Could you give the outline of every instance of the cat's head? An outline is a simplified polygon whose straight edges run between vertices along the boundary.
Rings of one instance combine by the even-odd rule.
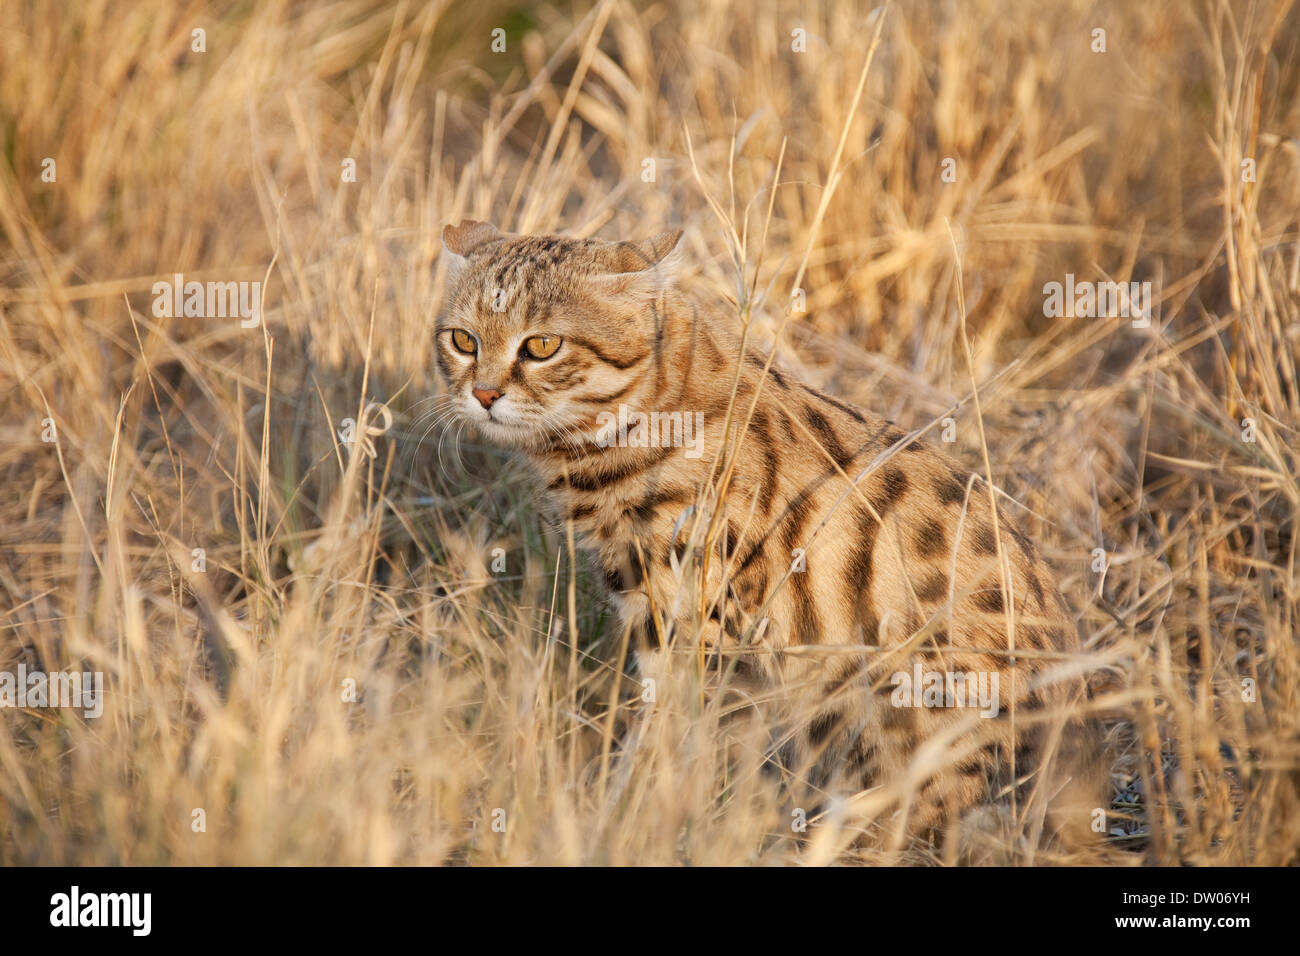
[[[492,443],[530,449],[555,439],[589,437],[596,432],[598,415],[634,401],[656,375],[664,375],[664,299],[671,289],[680,229],[635,242],[503,234],[490,224],[470,221],[443,229],[443,254],[448,263],[448,296],[436,325],[434,347],[438,368],[451,389],[456,410]]]

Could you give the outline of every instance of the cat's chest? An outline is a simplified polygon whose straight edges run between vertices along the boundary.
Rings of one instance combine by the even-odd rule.
[[[654,511],[644,507],[636,497],[607,494],[597,495],[566,491],[552,496],[550,502],[551,510],[563,527],[572,527],[578,545],[599,549],[612,543],[625,543],[644,534],[652,527],[655,517]]]

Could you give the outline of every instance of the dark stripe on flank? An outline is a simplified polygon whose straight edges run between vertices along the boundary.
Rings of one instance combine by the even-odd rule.
[[[768,537],[785,522],[785,532],[781,538],[790,548],[801,533],[808,516],[811,493],[821,482],[815,482],[812,486],[794,495],[781,514],[766,533],[757,537],[736,569],[737,574],[745,571],[761,551]]]
[[[842,444],[826,417],[819,411],[810,405],[804,409],[805,418],[826,451],[840,468],[845,468],[852,460],[852,456]]]
[[[936,571],[929,574],[915,587],[915,594],[918,599],[925,602],[937,602],[946,596],[948,591],[948,579],[944,573]]]
[[[846,414],[861,424],[867,424],[867,420],[863,414],[855,408],[847,403],[832,396],[823,393],[811,388],[807,390],[819,399]]]
[[[885,468],[880,480],[879,485],[872,497],[872,504],[882,516],[895,503],[904,495],[908,488],[908,479],[902,470],[896,467],[891,466]]]
[[[927,558],[935,557],[943,553],[947,547],[947,538],[943,525],[937,520],[933,518],[927,518],[922,521],[915,531],[913,542],[916,551],[919,556]]]
[[[780,411],[780,421],[787,440],[793,445],[798,443],[798,439],[792,423],[789,417],[784,411]]]
[[[849,606],[860,607],[871,585],[873,553],[878,524],[874,517],[863,508],[854,508],[854,515],[857,532],[857,538],[850,552],[847,564],[845,580]]]
[[[842,719],[842,715],[838,713],[822,713],[813,718],[808,727],[808,739],[815,746],[820,746],[836,731]]]
[[[1012,535],[1026,555],[1032,559],[1035,557],[1036,550],[1032,541],[1020,528],[1015,522],[1006,521],[1003,519],[1010,529]]]
[[[757,440],[763,450],[763,477],[759,492],[759,500],[764,516],[770,514],[777,486],[778,457],[772,442],[768,417],[761,410],[756,412],[750,424],[749,430]]]
[[[791,574],[790,578],[794,596],[795,611],[794,634],[794,643],[800,645],[813,645],[819,642],[821,628],[810,582],[811,568],[807,567],[805,571]]]
[[[774,365],[767,369],[767,377],[771,378],[781,389],[789,390],[789,385],[784,374]],[[766,359],[752,353],[746,356],[748,363],[761,373],[766,366]]]
[[[1033,569],[1029,569],[1026,573],[1028,584],[1037,604],[1040,609],[1045,609],[1044,593],[1039,580]]]
[[[795,612],[793,636],[795,644],[808,645],[818,643],[821,629],[811,584],[812,569],[810,560],[805,551],[804,570],[791,573],[789,577],[794,596]],[[789,560],[793,561],[793,549],[806,545],[803,541],[804,528],[813,509],[810,495],[801,492],[791,504],[782,537]]]
[[[956,473],[951,471],[943,475],[935,476],[934,481],[935,490],[941,503],[946,504],[961,504],[965,498],[964,482],[957,479]]]

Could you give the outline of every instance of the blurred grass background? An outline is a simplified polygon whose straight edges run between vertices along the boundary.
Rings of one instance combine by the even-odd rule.
[[[71,710],[0,710],[0,863],[654,863],[929,862],[936,854],[863,848],[857,838],[881,821],[833,815],[800,840],[752,741],[694,693],[688,672],[649,708],[621,669],[620,641],[593,575],[542,515],[523,466],[439,425],[428,332],[442,293],[440,226],[473,216],[509,229],[624,238],[683,224],[696,281],[809,381],[913,428],[934,421],[970,394],[958,331],[955,235],[992,467],[1057,569],[1104,674],[1096,688],[1111,770],[1108,852],[1129,863],[1293,864],[1300,849],[1300,578],[1297,574],[1300,282],[1300,15],[1290,1],[1157,3],[991,0],[956,3],[724,3],[83,3],[0,3],[0,669],[103,670],[108,694],[98,721]],[[1158,301],[1151,330],[1122,319],[1045,318],[1042,285],[1070,273],[1080,280],[1153,281]],[[189,280],[266,281],[264,322],[153,316],[151,286],[179,272]],[[337,436],[372,401],[396,416],[371,458]],[[956,455],[978,462],[978,433],[967,402],[955,416]],[[775,336],[803,258],[807,309]],[[986,859],[1041,863],[1011,831]],[[856,112],[850,112],[878,16],[883,32]]]

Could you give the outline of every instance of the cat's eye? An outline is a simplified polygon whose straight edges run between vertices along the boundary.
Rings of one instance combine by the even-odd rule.
[[[462,329],[452,329],[452,341],[457,350],[468,355],[474,355],[477,351],[477,344],[476,340],[472,334]]]
[[[539,335],[528,338],[523,345],[524,352],[531,358],[540,360],[549,358],[555,354],[562,342],[562,337],[550,335]]]

